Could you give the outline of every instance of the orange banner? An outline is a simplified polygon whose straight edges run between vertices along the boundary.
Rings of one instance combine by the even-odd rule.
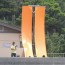
[[[41,6],[36,6],[35,9],[35,43],[36,53],[37,57],[42,57],[44,54],[46,58],[47,56],[46,49],[45,36],[45,7]]]
[[[21,28],[22,34],[21,32],[22,36],[22,42],[24,49],[25,57],[29,57],[29,56],[33,57],[32,46],[32,6],[23,6],[22,9],[22,28],[21,26],[22,30]]]

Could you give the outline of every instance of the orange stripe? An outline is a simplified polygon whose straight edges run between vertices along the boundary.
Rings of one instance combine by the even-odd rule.
[[[29,56],[33,57],[32,46],[32,7],[30,6],[23,6],[22,9],[22,30],[21,28],[22,34],[21,32],[22,36],[22,42],[24,49],[25,57],[29,57]]]
[[[41,6],[37,7],[35,7],[35,43],[36,53],[37,57],[42,57],[44,54],[47,58],[46,48],[45,37],[45,7]]]

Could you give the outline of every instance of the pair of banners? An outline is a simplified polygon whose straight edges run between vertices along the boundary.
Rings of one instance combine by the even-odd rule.
[[[33,40],[32,40],[32,37],[34,36],[34,42],[35,42],[35,52],[37,57],[42,57],[43,55],[45,55],[45,57],[47,57],[47,52],[46,52],[46,43],[45,43],[45,7],[44,6],[36,6],[34,7],[35,10],[34,10],[34,12],[33,12],[33,6],[24,6],[22,7],[22,24],[21,24],[21,36],[22,36],[22,43],[24,48],[25,57],[28,57],[31,56],[31,57],[35,57],[33,56],[33,50],[34,48],[32,48],[32,42]],[[33,27],[34,27],[34,29],[33,28],[34,32],[32,30]],[[34,23],[34,25],[31,24]],[[34,19],[33,16],[34,16]],[[34,15],[33,15],[34,14]],[[34,33],[34,34],[33,34]]]

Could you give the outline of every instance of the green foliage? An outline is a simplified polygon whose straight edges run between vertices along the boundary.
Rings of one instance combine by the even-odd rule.
[[[6,21],[13,21],[11,22],[13,24],[17,23],[15,22],[17,17],[18,18],[20,14],[18,14],[19,13],[18,1],[15,0],[0,0],[0,19],[3,20],[5,19]],[[13,17],[13,15],[15,16]],[[14,20],[13,20],[14,19]],[[10,22],[9,23],[10,23]]]
[[[64,53],[65,51],[65,47],[64,49],[65,45],[65,40],[63,39],[65,39],[63,34],[59,35],[59,33],[54,33],[51,35],[50,36],[47,32],[46,43],[47,41],[47,52],[50,53]]]

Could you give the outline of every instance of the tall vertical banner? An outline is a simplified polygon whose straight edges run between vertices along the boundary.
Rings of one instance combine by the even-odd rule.
[[[32,46],[32,6],[23,6],[22,9],[22,25],[21,29],[22,33],[21,32],[22,38],[22,42],[24,49],[25,57],[29,57],[29,56],[33,57]]]
[[[37,57],[42,57],[44,54],[46,58],[47,56],[46,49],[45,36],[45,7],[41,6],[37,6],[36,8],[35,6],[35,43],[36,53]]]
[[[24,6],[22,8],[22,19],[21,32],[22,38],[22,42],[24,49],[25,57],[29,57],[29,56],[33,57],[33,51],[34,53],[32,46],[32,38],[33,40],[32,36],[33,34],[32,27],[35,29],[33,29],[34,31],[34,41],[35,43],[34,42],[35,48],[35,52],[37,57],[42,57],[44,54],[46,58],[47,56],[46,48],[45,37],[45,7],[43,6],[34,6],[35,7],[34,11],[35,9],[34,14],[34,20],[32,20],[33,18],[32,19],[33,13],[33,6]],[[34,25],[32,26],[32,22],[34,22]]]

